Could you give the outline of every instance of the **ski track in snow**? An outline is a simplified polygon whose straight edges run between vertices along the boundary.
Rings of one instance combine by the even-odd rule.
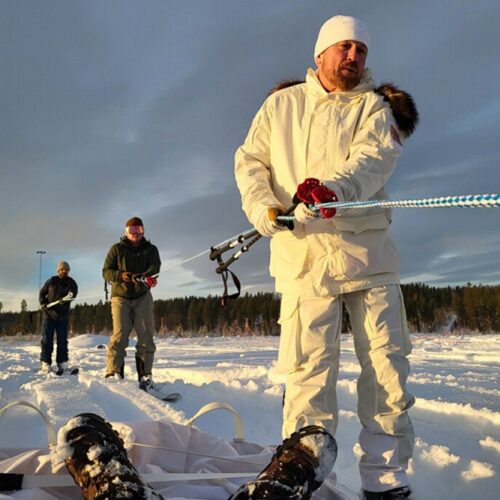
[[[79,413],[94,412],[113,422],[129,422],[166,419],[183,424],[205,404],[214,401],[228,402],[239,412],[244,421],[246,440],[264,444],[277,444],[280,440],[283,381],[275,372],[278,339],[271,337],[158,339],[154,375],[157,382],[166,383],[170,392],[179,392],[184,396],[175,404],[165,403],[140,390],[135,377],[133,340],[126,361],[125,380],[103,379],[106,349],[97,347],[107,344],[107,337],[84,335],[70,339],[71,363],[81,368],[77,376],[42,375],[38,373],[39,346],[33,342],[0,340],[0,407],[15,400],[24,400],[35,404],[46,412],[56,429],[64,425],[69,418]],[[498,466],[500,451],[500,402],[498,386],[500,335],[464,336],[414,335],[409,388],[417,399],[411,413],[417,435],[414,457],[410,465],[410,478],[416,499],[495,499],[500,486]],[[359,369],[350,335],[343,335],[338,390],[340,415],[337,435],[339,454],[335,468],[340,482],[355,492],[361,488],[356,465],[361,452],[357,441],[360,425],[356,415],[356,385]],[[17,406],[0,415],[0,447],[44,447],[48,441],[45,426],[40,416],[28,408]],[[229,413],[218,411],[203,416],[196,421],[198,428],[226,439],[234,437],[233,417]]]

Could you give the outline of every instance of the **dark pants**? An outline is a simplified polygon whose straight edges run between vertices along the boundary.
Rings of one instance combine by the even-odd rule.
[[[41,340],[41,353],[40,360],[43,362],[52,363],[53,342],[54,338],[54,330],[56,333],[57,344],[56,363],[59,364],[68,361],[68,342],[67,338],[68,328],[68,318],[55,320],[48,318],[44,318],[42,323]]]

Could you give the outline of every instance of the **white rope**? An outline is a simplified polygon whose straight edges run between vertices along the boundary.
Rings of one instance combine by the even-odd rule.
[[[175,263],[156,274],[151,277],[157,278],[161,275],[200,257],[211,252],[211,247],[183,260]],[[228,243],[232,243],[231,249],[246,238],[250,234],[255,232],[254,227],[241,233],[239,233],[216,244],[214,247],[220,247]],[[61,299],[49,304],[48,308],[63,302],[68,302],[79,301],[87,299],[93,299],[98,297],[102,297],[102,293],[92,295],[80,296],[70,299]],[[140,281],[145,283],[145,279]]]
[[[206,458],[233,463],[249,465],[263,467],[265,464],[253,462],[242,460],[236,458],[232,458],[217,456],[206,453],[200,453],[192,451],[182,450],[177,449],[173,448],[147,444],[138,442],[132,443],[132,447],[134,446],[159,450],[199,457],[202,458]]]

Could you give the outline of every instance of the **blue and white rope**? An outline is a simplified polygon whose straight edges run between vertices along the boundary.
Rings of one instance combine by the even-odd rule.
[[[475,195],[450,196],[422,199],[402,200],[374,200],[355,202],[333,202],[316,204],[314,208],[370,208],[375,207],[394,208],[398,207],[415,208],[447,208],[454,207],[477,208],[485,208],[500,207],[500,194],[479,194]]]
[[[361,201],[331,202],[315,204],[312,209],[319,212],[319,208],[334,208],[338,209],[351,208],[374,208],[378,207],[387,208],[449,208],[453,207],[470,208],[500,208],[500,194],[478,194],[474,195],[449,196],[421,199],[399,200],[375,200]],[[278,221],[290,221],[296,218],[292,215],[287,216],[278,216]]]

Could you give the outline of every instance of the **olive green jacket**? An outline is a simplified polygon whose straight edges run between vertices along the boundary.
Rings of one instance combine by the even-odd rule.
[[[122,237],[122,239],[111,247],[106,257],[102,273],[105,281],[112,282],[112,297],[116,296],[128,299],[135,299],[140,297],[146,293],[148,289],[146,285],[141,283],[135,284],[131,282],[125,283],[122,279],[121,274],[125,271],[146,276],[151,276],[159,273],[161,265],[161,261],[157,247],[144,238],[140,245],[135,247],[128,241],[126,237]]]

